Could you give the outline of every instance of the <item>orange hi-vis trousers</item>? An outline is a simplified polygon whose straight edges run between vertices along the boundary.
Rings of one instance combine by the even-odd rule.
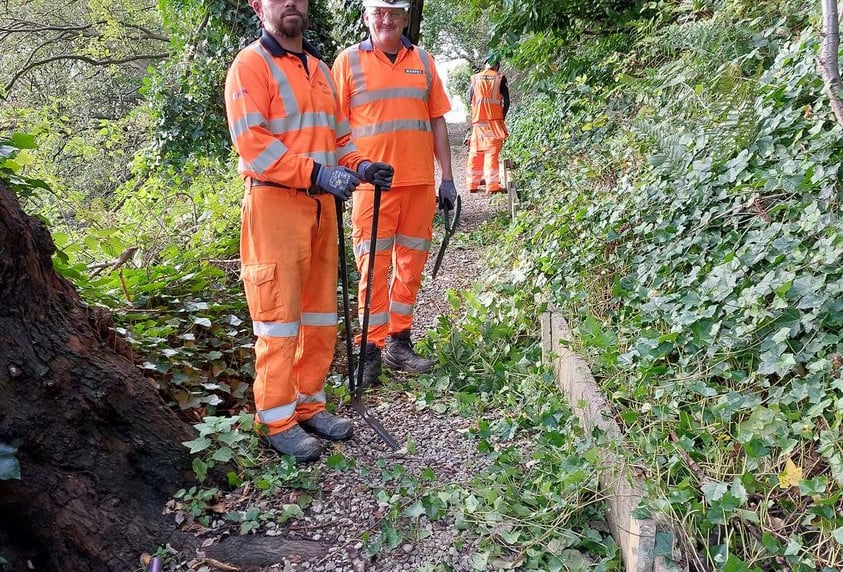
[[[311,196],[300,190],[263,186],[247,187],[241,211],[242,225],[240,249],[245,293],[257,340],[254,391],[257,421],[267,426],[270,436],[283,431],[325,409],[324,382],[334,355],[337,331],[337,275],[338,255],[335,199],[329,193]]]
[[[352,236],[355,259],[360,276],[358,302],[359,319],[362,325],[368,275],[369,257],[374,250],[375,260],[367,341],[383,348],[387,334],[393,334],[412,329],[413,309],[421,283],[422,273],[429,254],[432,237],[433,220],[436,208],[436,193],[433,185],[413,185],[393,188],[382,193],[378,225],[377,239],[373,248],[371,238],[374,192],[359,189],[353,196],[352,223]],[[390,281],[390,266],[393,272]]]
[[[472,128],[467,165],[466,183],[469,189],[478,189],[484,179],[487,192],[501,192],[499,169],[499,158],[505,139],[502,123],[490,122],[488,123],[475,123]]]

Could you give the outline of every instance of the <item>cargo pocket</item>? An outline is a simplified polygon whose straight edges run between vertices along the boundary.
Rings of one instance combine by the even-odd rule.
[[[246,297],[251,310],[253,319],[260,319],[262,313],[272,310],[280,305],[280,290],[275,280],[276,262],[245,265],[242,270],[242,275]]]

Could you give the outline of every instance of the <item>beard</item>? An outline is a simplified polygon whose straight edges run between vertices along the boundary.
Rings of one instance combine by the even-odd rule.
[[[283,37],[295,38],[301,35],[308,27],[309,23],[309,19],[307,15],[293,9],[294,10],[287,10],[279,14],[271,14],[267,19],[266,26],[270,32],[275,33]],[[300,18],[285,18],[290,15],[295,15]]]

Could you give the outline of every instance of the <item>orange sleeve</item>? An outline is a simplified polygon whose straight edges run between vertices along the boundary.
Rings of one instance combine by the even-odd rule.
[[[310,188],[313,163],[312,158],[290,152],[284,142],[268,130],[268,122],[272,115],[270,95],[273,91],[274,82],[265,63],[257,53],[250,50],[244,50],[237,57],[228,72],[225,88],[226,113],[233,144],[240,158],[238,169],[243,176],[276,183],[293,188]]]
[[[350,74],[348,70],[348,63],[347,52],[343,51],[337,57],[334,62],[332,69],[332,75],[335,82],[341,111],[344,117],[348,118],[350,115],[350,105],[351,89],[349,83]]]
[[[331,73],[337,96],[337,109],[336,113],[338,161],[340,165],[356,170],[360,163],[365,160],[357,150],[356,145],[352,142],[350,124],[348,120],[350,109],[350,88],[347,80],[349,76],[342,71],[347,69],[347,59],[343,51],[335,60]]]

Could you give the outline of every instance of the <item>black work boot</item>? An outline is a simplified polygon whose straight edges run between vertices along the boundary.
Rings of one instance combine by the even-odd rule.
[[[363,371],[362,384],[363,388],[368,388],[373,386],[379,382],[379,377],[382,372],[382,354],[381,349],[377,347],[374,343],[367,343],[365,351],[361,357],[363,361]]]
[[[393,370],[414,373],[426,373],[431,371],[434,365],[433,361],[422,357],[415,353],[413,349],[410,337],[410,330],[387,336],[386,346],[383,355],[383,361],[386,366]]]
[[[339,417],[323,410],[306,420],[299,421],[300,426],[307,431],[315,434],[320,437],[330,440],[344,440],[350,438],[353,433],[353,424],[351,420]]]
[[[298,425],[294,426],[286,430],[276,434],[268,436],[268,440],[273,449],[283,455],[289,455],[294,456],[297,462],[309,462],[318,460],[321,453],[321,446],[319,440],[309,435]]]

